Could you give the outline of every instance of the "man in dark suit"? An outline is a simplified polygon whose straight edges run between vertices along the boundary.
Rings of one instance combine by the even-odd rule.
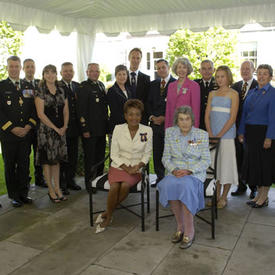
[[[145,108],[141,123],[145,124],[146,126],[148,123],[148,117],[149,119],[148,112],[146,107],[150,86],[150,76],[147,75],[139,71],[139,67],[142,57],[142,51],[138,48],[133,48],[129,53],[129,54],[128,58],[130,63],[129,76],[127,80],[127,85],[129,85],[131,89],[132,97],[132,98],[136,98],[141,100],[143,103]]]
[[[25,74],[25,78],[23,79],[26,90],[27,89],[33,90],[33,92],[38,89],[38,87],[40,80],[34,78],[35,72],[35,63],[33,59],[28,58],[23,61],[23,70]],[[37,126],[36,128],[31,130],[31,144],[33,149],[33,153],[34,157],[33,158],[34,162],[33,163],[35,170],[35,185],[38,186],[42,187],[47,188],[47,184],[45,182],[43,175],[43,170],[41,165],[36,165],[36,161],[37,141]]]
[[[106,135],[108,132],[108,112],[105,88],[104,84],[102,82],[98,81],[100,73],[99,65],[95,63],[89,63],[87,70],[88,79],[82,82],[77,90],[77,115],[80,123],[80,127],[82,134],[82,140],[84,153],[85,171],[85,181],[87,191],[88,183],[92,176],[98,176],[103,173],[104,163],[98,167],[95,175],[91,175],[91,167],[95,164],[104,159],[105,155],[106,139]]]
[[[155,80],[150,83],[150,89],[148,98],[147,107],[149,118],[150,124],[152,128],[153,132],[153,151],[154,169],[157,176],[157,179],[155,183],[150,186],[155,187],[160,180],[164,177],[165,173],[165,169],[162,163],[162,158],[164,147],[164,138],[165,134],[164,125],[166,105],[166,100],[168,87],[169,83],[177,80],[169,74],[169,65],[167,61],[163,59],[161,59],[156,62],[156,67],[159,78]]]
[[[200,69],[200,73],[202,77],[203,78],[199,79],[194,80],[200,85],[201,104],[200,102],[200,123],[199,128],[205,130],[206,130],[205,121],[204,122],[205,112],[206,108],[208,99],[209,92],[218,88],[215,82],[213,75],[215,71],[213,62],[210,60],[204,60],[201,62]]]
[[[60,185],[64,195],[68,195],[69,193],[68,189],[77,190],[81,190],[80,186],[76,184],[74,179],[76,171],[78,156],[78,142],[80,133],[79,124],[77,119],[76,110],[76,91],[79,86],[79,83],[72,81],[74,74],[73,64],[69,62],[66,62],[62,64],[60,73],[62,77],[60,84],[63,88],[65,92],[68,99],[69,113],[69,118],[68,127],[66,133],[66,139],[68,155],[68,163],[61,163],[60,170]]]
[[[243,104],[246,96],[249,90],[254,88],[258,85],[257,81],[253,78],[253,74],[255,70],[254,65],[252,61],[244,61],[241,65],[241,69],[240,69],[242,80],[237,82],[232,85],[232,88],[239,93],[239,108],[237,117],[236,124],[237,130],[239,126],[242,113]],[[232,196],[236,196],[244,194],[246,191],[247,187],[245,183],[242,178],[242,168],[244,161],[244,145],[239,142],[238,138],[235,139],[236,153],[237,162],[239,177],[239,184],[237,190],[231,193]],[[250,197],[252,199],[255,197],[256,187],[252,186],[248,186],[251,190]]]
[[[0,137],[2,152],[2,156],[4,161],[5,171],[5,179],[9,197],[13,206],[15,207],[19,207],[26,203],[32,203],[32,199],[28,197],[29,185],[29,157],[31,150],[31,137],[30,130],[36,127],[37,122],[35,106],[34,105],[33,90],[25,88],[23,81],[19,78],[21,67],[21,62],[18,56],[12,56],[8,58],[7,63],[8,78],[0,82]]]

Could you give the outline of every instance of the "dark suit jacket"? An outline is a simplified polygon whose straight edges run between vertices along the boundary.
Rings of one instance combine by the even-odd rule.
[[[80,135],[80,129],[79,124],[77,119],[76,106],[76,91],[79,87],[80,84],[78,82],[72,81],[72,91],[71,91],[63,80],[62,79],[59,83],[60,86],[64,89],[66,97],[68,98],[69,116],[68,128],[66,132],[66,136],[70,138],[71,137],[76,137]]]
[[[157,79],[151,82],[150,85],[150,89],[148,98],[147,103],[148,116],[150,117],[151,115],[158,116],[165,116],[166,106],[166,102],[167,92],[169,84],[175,81],[176,80],[175,78],[171,76],[167,84],[163,93],[162,95],[160,89],[161,84],[161,80]]]
[[[34,103],[34,95],[32,89],[26,87],[24,81],[20,80],[20,89],[18,92],[15,86],[9,78],[0,82],[0,140],[7,142],[14,142],[28,138],[30,138],[30,131],[26,136],[22,138],[15,135],[10,131],[15,127],[25,127],[28,123],[32,128],[36,128],[37,120],[36,111]]]
[[[126,101],[131,98],[131,92],[128,86],[126,84],[125,87],[127,92],[128,98],[125,95],[116,82],[112,87],[110,87],[107,93],[106,99],[110,110],[110,117],[109,121],[110,125],[110,133],[112,133],[114,128],[116,125],[125,123],[124,112],[123,108]]]
[[[139,99],[143,102],[144,106],[144,113],[142,119],[142,123],[146,125],[148,124],[148,118],[149,118],[146,105],[149,93],[150,87],[150,76],[147,75],[139,71],[138,73],[137,80],[137,85],[135,93],[133,92],[130,82],[130,79],[128,74],[127,84],[130,88],[133,96],[136,94],[135,98]]]
[[[202,129],[206,130],[205,121],[205,112],[207,104],[209,93],[210,92],[213,90],[217,90],[218,88],[218,86],[216,85],[214,77],[212,77],[210,81],[208,89],[205,88],[204,84],[203,79],[195,79],[194,81],[198,83],[200,86],[200,94],[201,98],[200,107],[200,123],[199,128]]]
[[[237,82],[232,85],[232,89],[236,90],[238,92],[239,96],[239,108],[237,117],[236,121],[236,125],[238,129],[241,118],[243,106],[244,101],[241,100],[241,93],[243,82],[242,80]],[[250,90],[255,88],[258,84],[258,83],[254,78],[251,84],[250,89]]]

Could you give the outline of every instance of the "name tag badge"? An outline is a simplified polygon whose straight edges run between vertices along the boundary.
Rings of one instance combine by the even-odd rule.
[[[9,99],[7,102],[7,105],[11,105],[11,101]]]

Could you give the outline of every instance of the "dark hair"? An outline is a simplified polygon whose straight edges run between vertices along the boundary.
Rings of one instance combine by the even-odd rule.
[[[204,64],[205,63],[209,63],[210,64],[212,68],[214,68],[214,64],[212,60],[206,59],[202,61],[200,65]]]
[[[115,68],[115,75],[117,75],[117,73],[121,71],[125,71],[128,72],[127,67],[124,65],[117,65]]]
[[[74,65],[70,62],[64,62],[63,64],[62,62],[61,68],[63,68],[65,66],[72,66]]]
[[[128,57],[131,57],[129,56],[133,53],[131,52],[139,52],[141,55],[142,58],[142,53],[141,49],[136,47],[137,48],[133,48],[129,53]]]
[[[43,68],[42,75],[42,79],[39,84],[39,87],[41,87],[45,85],[46,83],[44,78],[44,74],[47,72],[52,71],[52,72],[57,74],[57,71],[56,66],[55,66],[51,64],[48,65],[47,65]],[[56,79],[56,86],[58,86],[58,82]]]
[[[231,71],[229,67],[225,65],[222,65],[218,67],[216,71],[215,76],[215,78],[218,71],[223,71],[227,74],[228,84],[230,86],[232,85],[233,81],[233,76]]]
[[[167,60],[163,59],[158,59],[156,62],[156,64],[163,62],[169,67],[169,64]]]
[[[258,66],[257,71],[257,73],[259,69],[264,69],[268,70],[270,76],[272,77],[273,75],[273,71],[272,67],[268,64],[262,64]]]
[[[130,108],[134,108],[139,109],[143,114],[144,108],[144,104],[138,99],[130,99],[126,101],[124,105],[124,113],[127,113]]]
[[[19,57],[17,56],[11,56],[7,59],[7,63],[10,61],[18,61],[21,65],[21,61]]]
[[[31,62],[35,63],[33,59],[29,58],[25,59],[23,62],[23,66],[24,66],[26,62]]]

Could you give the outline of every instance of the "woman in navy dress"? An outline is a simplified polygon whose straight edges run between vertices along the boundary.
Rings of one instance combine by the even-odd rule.
[[[194,115],[190,106],[182,106],[177,109],[174,116],[174,126],[166,129],[165,138],[165,146],[162,161],[168,173],[166,177],[158,183],[158,188],[160,195],[160,202],[165,208],[170,204],[172,210],[175,216],[177,223],[177,230],[173,235],[171,241],[174,243],[181,242],[180,247],[184,249],[191,246],[195,236],[193,218],[200,209],[204,208],[204,188],[203,183],[206,177],[206,170],[209,166],[211,162],[209,147],[208,134],[203,130],[193,127],[194,123]]]

